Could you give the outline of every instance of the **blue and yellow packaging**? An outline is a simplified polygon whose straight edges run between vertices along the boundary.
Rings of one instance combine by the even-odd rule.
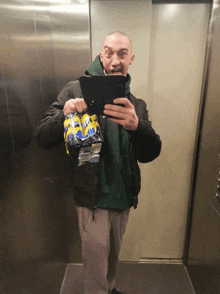
[[[82,142],[84,139],[83,128],[82,130],[81,120],[80,116],[75,113],[71,113],[65,116],[64,127],[64,139],[67,151],[67,153],[69,153],[68,148],[68,146],[73,146],[78,147],[82,146]]]
[[[73,147],[82,147],[91,146],[92,144],[101,143],[103,142],[103,138],[101,132],[100,126],[99,125],[97,116],[95,114],[91,116],[90,117],[88,113],[78,114],[76,111],[75,113],[71,113],[65,116],[64,127],[64,138],[67,151],[68,155],[69,153],[69,149]]]

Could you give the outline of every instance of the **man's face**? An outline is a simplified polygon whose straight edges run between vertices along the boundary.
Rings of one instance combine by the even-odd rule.
[[[131,44],[129,38],[125,36],[116,34],[112,34],[114,35],[111,35],[106,38],[104,43],[102,52],[100,54],[100,59],[103,65],[106,74],[123,75],[127,75],[128,68],[131,63],[132,65],[132,63],[134,59],[134,54],[132,54],[131,49]]]

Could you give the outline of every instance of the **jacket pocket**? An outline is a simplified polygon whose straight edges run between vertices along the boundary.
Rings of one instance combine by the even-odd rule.
[[[74,197],[76,201],[79,206],[83,206],[92,209],[96,206],[98,199],[98,194],[97,192],[100,169],[100,164],[98,163],[93,163],[87,162],[85,165],[74,168],[73,181],[73,185],[76,193],[74,193]]]

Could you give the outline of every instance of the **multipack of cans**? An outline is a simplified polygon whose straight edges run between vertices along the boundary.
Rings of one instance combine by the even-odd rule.
[[[74,113],[70,113],[65,116],[64,125],[64,137],[67,153],[68,155],[73,148],[80,148],[80,154],[85,153],[84,151],[90,152],[92,155],[92,151],[97,149],[94,144],[99,144],[100,147],[103,140],[103,138],[96,114],[90,115],[85,112],[81,114],[76,112]]]

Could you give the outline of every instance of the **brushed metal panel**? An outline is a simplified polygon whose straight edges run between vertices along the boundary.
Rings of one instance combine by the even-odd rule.
[[[220,98],[220,87],[219,83],[220,69],[220,60],[219,56],[220,48],[220,1],[218,0],[213,2],[213,10],[210,28],[210,40],[211,44],[209,66],[207,73],[207,87],[204,93],[204,110],[201,134],[200,155],[198,174],[200,178],[197,187],[197,194],[203,194],[208,201],[210,201],[220,215],[220,201],[215,197],[217,191],[216,189],[218,174],[220,170],[219,158],[220,150]]]
[[[220,71],[219,67],[220,37],[220,0],[213,1],[207,46],[206,66],[205,68],[201,102],[200,119],[198,126],[195,162],[195,168],[192,189],[192,202],[189,204],[193,205],[191,220],[191,227],[187,257],[187,264],[188,270],[196,291],[202,294],[215,293],[219,293],[220,287],[220,281],[219,277],[220,271],[220,211],[220,205],[219,201],[215,196],[219,168],[220,132],[220,117],[219,113],[220,105],[220,88],[219,79]]]
[[[50,8],[53,47],[54,51],[54,65],[58,89],[61,89],[65,83],[72,79],[75,79],[84,74],[86,66],[89,66],[91,60],[89,52],[90,48],[90,40],[88,23],[89,19],[89,8],[88,1],[79,1],[73,2],[67,1],[63,1],[61,5],[51,5]]]
[[[218,161],[220,144],[219,140],[220,134],[220,118],[219,114],[220,102],[219,98],[220,92],[220,88],[218,78],[220,74],[219,65],[220,39],[220,1],[218,0],[213,3],[208,37],[207,42],[207,48],[206,65],[204,75],[203,87],[200,111],[200,116],[197,133],[197,143],[195,147],[195,154],[194,165],[195,163],[194,177],[192,181],[192,200],[190,205],[193,205],[192,230],[191,236],[190,255],[193,259],[194,251],[197,251],[193,244],[196,243],[198,232],[203,232],[205,234],[207,225],[206,223],[207,211],[206,206],[210,203],[214,206],[217,211],[220,212],[220,206],[219,201],[215,198],[218,173]],[[202,211],[200,207],[203,207]]]
[[[72,237],[71,232],[75,230],[74,237],[80,239],[77,224],[72,196],[71,178],[69,174],[68,161],[64,145],[49,151],[41,150],[32,139],[33,132],[48,107],[56,98],[61,87],[67,82],[83,74],[86,68],[90,63],[89,8],[88,0],[64,1],[50,0],[46,1],[34,0],[26,1],[12,0],[6,1],[0,0],[1,19],[0,24],[0,38],[1,42],[0,53],[3,64],[1,71],[0,97],[1,137],[0,152],[5,156],[0,160],[2,175],[0,200],[1,210],[1,219],[3,224],[0,252],[0,261],[24,260],[40,258],[45,259],[52,258],[69,260],[68,246]]]
[[[30,5],[28,1],[18,2],[20,1],[8,1],[7,4],[1,4],[0,8],[2,13],[4,25],[4,29],[3,33],[5,37],[5,41],[7,45],[7,59],[4,59],[5,67],[5,81],[11,81],[11,84],[7,84],[7,90],[12,88],[24,103],[28,110],[28,113],[31,113],[30,118],[32,125],[36,125],[37,120],[37,115],[40,115],[39,107],[34,107],[36,111],[33,111],[33,102],[39,100],[39,86],[38,65],[37,50],[36,52],[35,38],[34,17],[34,9],[33,4]],[[32,10],[27,11],[26,7],[31,7]],[[29,37],[32,36],[32,39]]]
[[[220,293],[220,278],[219,280],[220,271],[220,217],[215,209],[211,205],[207,205],[207,217],[204,215],[200,217],[201,222],[203,222],[203,216],[205,219],[207,226],[206,232],[204,232],[204,236],[199,236],[203,238],[197,238],[197,245],[191,248],[190,257],[190,261],[187,267],[196,293],[206,294],[213,293]],[[202,256],[198,259],[196,255],[196,246],[198,250],[202,250],[199,248],[202,247],[203,251]]]

